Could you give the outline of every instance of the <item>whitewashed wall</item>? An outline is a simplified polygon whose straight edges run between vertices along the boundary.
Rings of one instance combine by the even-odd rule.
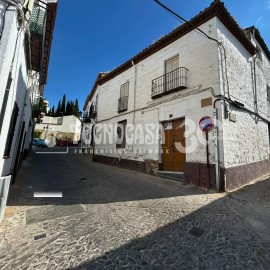
[[[98,93],[98,104],[97,123],[102,124],[109,124],[116,125],[118,121],[127,120],[128,125],[133,123],[134,97],[135,73],[136,75],[136,87],[135,124],[140,123],[153,123],[157,124],[161,122],[180,118],[184,117],[193,121],[196,127],[201,117],[208,115],[213,117],[213,112],[212,105],[201,109],[201,99],[211,97],[211,93],[207,88],[212,87],[217,95],[220,93],[220,89],[218,59],[218,50],[217,43],[210,40],[196,32],[192,31],[186,35],[142,61],[99,87],[93,99]],[[164,75],[164,61],[178,54],[180,61],[179,67],[185,67],[189,70],[188,77],[188,88],[153,100],[151,97],[151,88],[152,80],[160,76]],[[149,150],[149,145],[145,144],[127,145],[126,149],[127,153],[104,152],[103,149],[116,149],[115,143],[111,144],[107,143],[94,146],[98,154],[132,159],[141,161],[149,158],[157,160],[160,159],[160,153],[156,153],[156,150],[160,150],[160,145],[154,143]],[[118,99],[120,96],[120,86],[129,80],[129,91],[128,110],[122,113],[117,113],[118,105]],[[192,153],[187,154],[187,161],[192,162],[206,162],[206,154],[205,145],[199,143]],[[216,38],[216,17],[199,27],[212,37]],[[214,150],[213,135],[211,131],[210,136],[210,161],[214,164]],[[139,153],[138,149],[147,149],[146,153]],[[90,104],[89,102],[86,110],[89,110]]]
[[[11,86],[8,100],[5,113],[2,130],[0,136],[0,172],[2,176],[9,175],[14,165],[17,150],[19,143],[19,137],[23,121],[26,121],[25,130],[28,131],[28,125],[31,114],[31,109],[29,100],[29,93],[27,89],[27,73],[24,49],[24,34],[22,31],[18,36],[17,46],[12,71],[12,76],[13,80]],[[17,17],[15,8],[10,7],[6,14],[5,25],[1,41],[0,50],[0,82],[1,80],[0,89],[0,105],[2,106],[5,89],[15,48],[18,31],[17,26]],[[18,103],[19,111],[15,132],[13,139],[12,150],[9,159],[3,159],[3,158],[10,121],[15,100]],[[0,5],[1,11],[3,7]]]
[[[81,126],[81,122],[77,117],[73,116],[56,117],[53,117],[45,116],[42,123],[38,124],[35,125],[35,130],[39,131],[44,132],[44,135],[49,133],[52,132],[56,134],[57,133],[68,133],[73,134],[73,140],[76,141],[80,140]],[[47,133],[45,128],[48,126],[48,131]]]
[[[269,159],[269,144],[268,127],[265,122],[260,121],[256,124],[253,116],[246,112],[234,108],[230,105],[229,111],[236,114],[237,121],[235,123],[223,118],[223,133],[224,155],[224,163],[225,167],[230,167],[259,161]],[[254,84],[252,80],[252,60],[251,56],[235,37],[231,34],[221,22],[217,19],[217,38],[221,41],[225,47],[227,56],[227,69],[229,80],[230,94],[232,99],[241,102],[249,109],[254,111]],[[257,77],[257,87],[258,105],[259,113],[266,118],[269,112],[268,110],[266,84],[270,82],[269,62],[264,55],[263,62],[256,65]],[[222,75],[220,79],[222,86]],[[228,94],[226,88],[224,93]],[[223,90],[225,89],[221,86]]]

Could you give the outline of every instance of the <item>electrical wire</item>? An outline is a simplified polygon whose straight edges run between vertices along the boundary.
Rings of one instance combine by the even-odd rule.
[[[191,26],[196,30],[198,31],[204,36],[210,40],[214,41],[223,49],[224,55],[225,75],[227,87],[227,91],[228,97],[221,95],[215,95],[212,91],[212,95],[217,98],[214,103],[214,107],[215,109],[216,102],[222,100],[229,103],[242,110],[244,110],[254,115],[264,121],[268,123],[270,123],[270,121],[262,116],[257,112],[252,111],[244,107],[239,105],[239,102],[232,100],[230,94],[230,89],[228,76],[227,67],[227,59],[226,50],[224,46],[221,42],[216,39],[211,37],[206,33],[202,30],[197,27],[189,21],[185,19],[166,6],[158,0],[152,0],[160,6],[166,11],[174,17],[183,21]]]
[[[202,34],[209,39],[214,41],[218,43],[219,44],[221,43],[216,39],[211,37],[202,30],[197,27],[189,21],[184,18],[176,13],[172,10],[166,6],[158,0],[152,0],[155,2],[169,13],[175,17],[186,23],[187,23]]]

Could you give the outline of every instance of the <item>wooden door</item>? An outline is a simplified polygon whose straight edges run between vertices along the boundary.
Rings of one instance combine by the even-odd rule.
[[[162,146],[162,155],[163,171],[171,171],[184,172],[184,165],[186,161],[186,156],[185,152],[181,148],[185,148],[185,142],[184,131],[185,133],[184,119],[180,119],[178,120],[170,121],[163,124],[164,128],[164,143]],[[182,147],[179,147],[181,143]]]

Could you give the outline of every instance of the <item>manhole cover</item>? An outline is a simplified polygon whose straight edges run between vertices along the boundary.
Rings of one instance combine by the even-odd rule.
[[[204,231],[199,228],[195,227],[193,227],[188,233],[194,236],[195,237],[199,237],[203,235],[204,233]]]
[[[46,237],[46,234],[42,234],[40,235],[34,236],[34,240],[37,240],[42,239]]]

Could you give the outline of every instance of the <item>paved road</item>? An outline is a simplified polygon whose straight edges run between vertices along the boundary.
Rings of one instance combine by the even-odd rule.
[[[0,269],[175,269],[270,269],[270,238],[269,234],[270,222],[270,180],[259,181],[236,192],[228,194],[208,193],[190,186],[184,186],[179,183],[130,171],[91,162],[87,155],[70,153],[66,154],[36,154],[32,153],[24,164],[10,193],[5,221],[0,225]],[[34,191],[54,191],[63,192],[63,198],[43,199],[33,197]]]

